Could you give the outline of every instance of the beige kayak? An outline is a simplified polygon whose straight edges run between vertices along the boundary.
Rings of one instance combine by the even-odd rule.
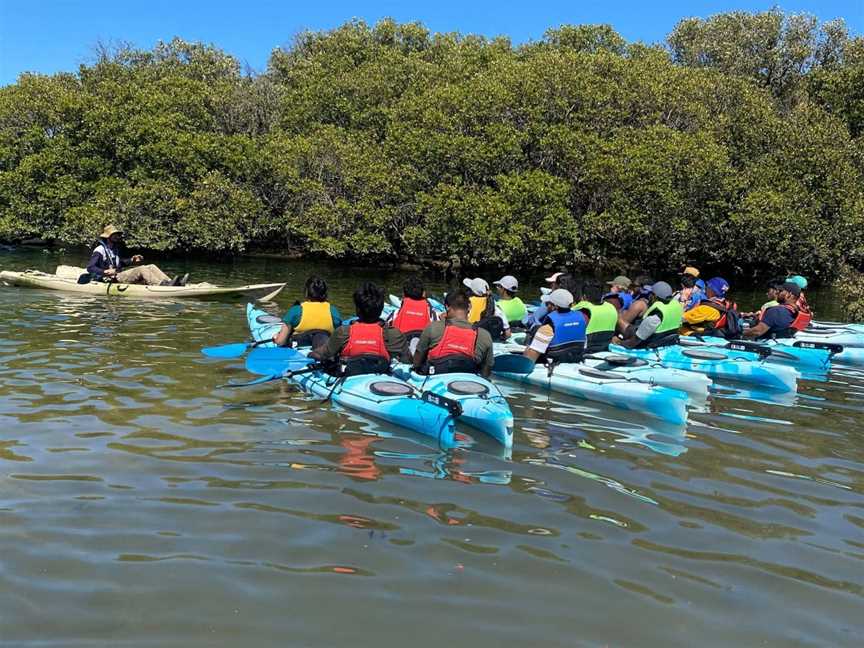
[[[22,272],[8,271],[0,271],[0,281],[6,285],[38,288],[85,294],[113,296],[125,296],[149,298],[202,298],[239,295],[265,301],[272,300],[284,289],[285,283],[260,284],[231,287],[222,287],[207,283],[189,284],[185,286],[152,286],[136,284],[110,283],[92,281],[84,284],[79,284],[77,279],[86,270],[69,266],[58,266],[56,275],[34,270],[27,270]]]

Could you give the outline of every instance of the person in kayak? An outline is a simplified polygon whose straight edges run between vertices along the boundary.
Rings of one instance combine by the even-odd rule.
[[[509,321],[492,297],[488,283],[483,278],[467,278],[462,281],[470,292],[470,309],[468,315],[468,321],[477,328],[481,328],[487,330],[494,341],[503,341],[511,336]]]
[[[603,299],[614,306],[617,311],[626,311],[632,303],[632,294],[630,293],[631,281],[627,276],[619,275],[607,283],[609,290],[603,297]]]
[[[671,287],[667,282],[660,281],[651,285],[651,292],[650,303],[641,322],[630,337],[613,339],[614,342],[628,348],[655,348],[675,344],[678,340],[678,334],[683,318],[683,308],[680,302],[675,298]]]
[[[518,291],[518,282],[516,278],[510,275],[506,275],[492,284],[497,288],[498,295],[497,306],[502,312],[509,324],[511,328],[515,326],[522,327],[521,321],[527,314],[527,309],[524,303],[516,294]]]
[[[388,373],[393,359],[403,362],[410,362],[410,357],[405,336],[398,328],[385,326],[380,317],[384,307],[384,291],[374,283],[366,282],[357,289],[353,295],[357,318],[353,323],[338,326],[323,344],[310,353],[310,357],[324,361],[337,361],[339,365],[330,371],[336,376],[348,376],[367,374]]]
[[[681,335],[704,335],[722,337],[729,339],[735,339],[740,337],[742,329],[741,317],[738,312],[737,305],[726,297],[730,286],[726,280],[720,277],[714,277],[706,282],[706,298],[701,300],[698,304],[689,310],[685,310],[681,330]]]
[[[619,316],[618,312],[612,304],[603,300],[602,286],[598,281],[589,279],[581,283],[579,292],[575,295],[577,302],[571,307],[575,311],[581,312],[586,321],[586,353],[592,353],[606,351],[615,333]]]
[[[341,326],[342,320],[339,311],[328,300],[328,288],[326,283],[321,277],[311,276],[306,280],[304,290],[305,300],[301,302],[295,302],[283,317],[283,325],[273,339],[274,343],[279,346],[285,346],[291,343],[296,346],[311,346],[315,348],[321,346],[337,327]]]
[[[413,364],[414,370],[422,374],[437,374],[462,372],[477,373],[485,377],[490,376],[494,361],[492,337],[486,329],[474,327],[468,320],[470,305],[470,297],[464,290],[459,289],[448,294],[445,298],[446,313],[444,319],[430,323],[422,332],[414,355]]]
[[[632,326],[638,325],[649,305],[651,293],[651,287],[655,281],[650,277],[645,275],[640,275],[635,278],[631,284],[631,294],[633,297],[630,307],[624,311],[619,311],[618,318],[617,331],[623,337],[628,337],[627,333]],[[630,331],[631,336],[634,331]]]
[[[143,256],[139,254],[126,257],[126,250],[123,240],[123,231],[112,225],[107,225],[100,235],[99,240],[92,253],[86,269],[87,273],[81,277],[86,280],[132,284],[141,284],[155,286],[185,286],[188,279],[188,274],[172,279],[154,264],[138,266],[133,265],[143,261]]]
[[[429,303],[423,282],[417,275],[407,277],[403,285],[403,291],[402,302],[399,308],[388,320],[388,324],[402,332],[408,342],[410,348],[413,353],[423,329],[431,322],[438,319],[437,314]]]
[[[560,287],[543,297],[548,312],[538,328],[532,332],[531,340],[522,355],[535,361],[551,361],[555,363],[569,363],[580,362],[584,355],[586,344],[586,317],[578,310],[572,310],[574,299],[572,292]]]
[[[765,309],[757,323],[744,331],[744,338],[759,340],[792,337],[797,332],[805,330],[812,320],[812,315],[807,311],[798,310],[797,302],[802,290],[797,284],[790,282],[784,282],[780,287],[777,297],[778,305]]]

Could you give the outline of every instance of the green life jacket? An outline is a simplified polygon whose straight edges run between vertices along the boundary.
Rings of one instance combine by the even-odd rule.
[[[683,322],[683,305],[676,299],[672,299],[667,303],[660,301],[655,301],[646,311],[644,317],[646,318],[656,313],[661,316],[661,323],[650,338],[644,342],[644,346],[653,347],[677,343],[678,332]]]
[[[521,298],[515,297],[507,300],[501,299],[496,302],[507,319],[509,323],[520,322],[527,314],[527,309]]]
[[[615,332],[618,320],[618,312],[614,305],[608,302],[599,305],[586,301],[581,301],[571,308],[583,312],[589,319],[586,331],[586,350],[589,354],[608,350],[608,347]]]

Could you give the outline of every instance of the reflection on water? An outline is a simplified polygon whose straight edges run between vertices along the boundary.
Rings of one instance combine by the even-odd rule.
[[[237,390],[218,387],[232,378],[244,379],[243,360],[216,363],[198,355],[200,346],[246,339],[242,302],[139,302],[0,288],[0,328],[0,553],[0,635],[3,645],[343,645],[361,640],[366,645],[439,644],[441,636],[417,630],[446,617],[447,639],[460,645],[682,645],[810,645],[857,645],[862,634],[864,531],[864,373],[848,368],[802,383],[799,394],[783,398],[722,383],[706,403],[693,409],[687,428],[668,428],[642,416],[504,382],[517,422],[513,453],[467,430],[459,447],[444,451],[424,437],[325,406],[280,382]],[[298,286],[313,265],[248,260],[223,266],[177,266],[222,283],[287,279]],[[333,280],[335,301],[347,311],[355,282],[378,275],[372,268],[316,268]],[[5,254],[3,267],[52,266],[57,257]],[[384,274],[390,289],[398,288],[399,274]],[[279,305],[284,309],[296,296],[289,290]]]

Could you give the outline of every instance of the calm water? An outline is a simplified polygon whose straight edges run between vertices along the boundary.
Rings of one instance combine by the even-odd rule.
[[[639,416],[520,386],[506,385],[518,426],[511,458],[481,438],[473,447],[442,452],[421,437],[325,407],[275,382],[241,391],[218,387],[228,379],[246,377],[241,361],[219,363],[202,358],[200,346],[246,339],[242,302],[163,302],[81,297],[35,290],[0,288],[0,640],[2,646],[283,646],[287,645],[450,646],[608,645],[707,646],[860,646],[864,620],[864,375],[836,371],[828,382],[804,382],[795,404],[714,399],[683,431],[657,428]],[[311,265],[246,260],[232,265],[189,265],[197,278],[223,283],[280,280],[301,284]],[[373,268],[319,267],[334,282],[336,303],[350,312],[350,291],[361,278],[382,278]],[[9,252],[0,254],[3,268],[54,267],[58,256]],[[831,295],[813,295],[825,316]],[[398,274],[383,274],[391,289],[398,289]],[[296,296],[290,291],[278,303],[283,310]]]

